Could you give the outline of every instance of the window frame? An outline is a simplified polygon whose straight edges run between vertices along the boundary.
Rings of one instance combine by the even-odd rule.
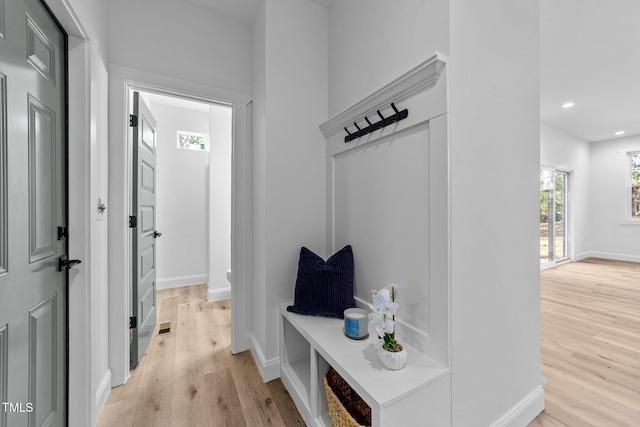
[[[631,160],[631,156],[640,154],[640,147],[634,147],[623,150],[624,158],[624,167],[622,168],[624,172],[624,183],[621,187],[620,204],[620,224],[635,225],[640,225],[640,217],[632,217],[632,189],[636,187],[640,188],[640,185],[633,185],[631,177],[632,173]]]

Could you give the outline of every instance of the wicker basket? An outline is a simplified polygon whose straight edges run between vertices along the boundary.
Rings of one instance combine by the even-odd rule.
[[[324,384],[329,412],[330,417],[333,427],[362,427],[371,425],[371,412],[370,408],[351,388],[339,375],[331,366],[324,377]],[[354,415],[344,406],[347,405]],[[356,421],[355,415],[361,422]],[[338,395],[342,396],[342,402]]]

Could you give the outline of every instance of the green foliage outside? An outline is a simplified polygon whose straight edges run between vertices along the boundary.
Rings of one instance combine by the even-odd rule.
[[[547,175],[551,171],[540,170],[540,217],[541,222],[549,220],[549,198],[551,191],[549,190],[545,190],[545,185],[551,177],[553,175]],[[564,203],[564,175],[559,174],[556,175],[555,190],[555,221],[563,221]]]
[[[631,213],[634,218],[640,218],[640,186],[640,165],[640,153],[637,153],[630,156],[631,160],[631,167],[632,189],[631,198],[632,196],[632,211]]]
[[[630,155],[631,159],[631,163],[632,181],[632,185],[640,185],[640,153],[636,154]]]
[[[200,136],[185,134],[179,134],[179,144],[181,148],[194,149],[205,149],[200,145],[204,143],[206,148],[206,140],[204,137]]]

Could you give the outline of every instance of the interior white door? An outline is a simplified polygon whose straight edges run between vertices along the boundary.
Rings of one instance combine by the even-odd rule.
[[[0,406],[0,426],[65,426],[67,422],[67,278],[66,203],[66,36],[39,0],[0,0]]]
[[[133,262],[132,299],[133,303],[132,312],[132,329],[130,350],[131,360],[131,370],[137,366],[150,340],[156,324],[156,240],[161,234],[156,231],[156,122],[151,113],[138,92],[134,92],[133,103],[133,112],[131,124],[133,128],[133,208],[136,215],[130,220],[133,232],[132,240],[133,244],[132,252],[134,257]]]

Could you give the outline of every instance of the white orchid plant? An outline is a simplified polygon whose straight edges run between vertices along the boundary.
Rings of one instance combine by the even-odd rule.
[[[402,350],[402,346],[395,340],[395,315],[399,305],[395,302],[398,290],[403,286],[399,284],[391,283],[379,291],[375,290],[371,291],[373,303],[368,306],[372,311],[369,315],[369,320],[375,328],[379,337],[384,339],[383,347],[387,350],[393,352]]]

